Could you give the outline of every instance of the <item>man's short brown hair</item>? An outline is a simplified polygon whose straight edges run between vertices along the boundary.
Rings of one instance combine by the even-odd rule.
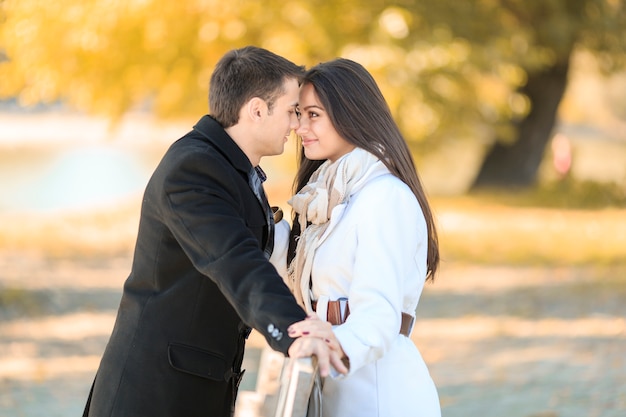
[[[209,89],[209,105],[210,113],[225,129],[238,123],[240,109],[249,100],[255,96],[265,100],[271,112],[274,101],[284,93],[284,83],[286,79],[295,78],[300,82],[304,73],[304,67],[296,64],[263,48],[248,46],[243,48],[230,51],[223,56],[217,64],[211,77]]]

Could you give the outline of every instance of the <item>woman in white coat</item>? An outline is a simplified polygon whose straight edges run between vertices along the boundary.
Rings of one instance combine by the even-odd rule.
[[[433,279],[439,262],[437,235],[431,211],[409,150],[374,79],[361,64],[345,59],[338,59],[315,66],[308,71],[301,86],[299,102],[300,124],[297,132],[303,142],[295,184],[296,193],[290,201],[295,213],[291,237],[288,283],[297,299],[311,314],[311,318],[293,325],[289,329],[291,337],[321,337],[342,354],[349,369],[347,376],[326,377],[323,387],[323,416],[360,417],[437,417],[441,415],[437,391],[425,363],[410,336],[415,312],[425,281]]]

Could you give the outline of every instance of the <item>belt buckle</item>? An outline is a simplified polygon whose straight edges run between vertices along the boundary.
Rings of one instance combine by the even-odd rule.
[[[348,313],[347,315],[348,298],[344,297],[342,297],[337,300],[339,303],[339,310],[341,323],[345,322],[347,318]]]

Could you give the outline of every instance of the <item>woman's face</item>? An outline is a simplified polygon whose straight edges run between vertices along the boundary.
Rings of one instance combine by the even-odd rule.
[[[301,87],[299,96],[300,124],[295,132],[301,137],[305,156],[311,160],[323,160],[328,159],[333,162],[347,153],[353,150],[355,146],[346,141],[335,129],[328,114],[320,102],[312,84],[306,84]]]

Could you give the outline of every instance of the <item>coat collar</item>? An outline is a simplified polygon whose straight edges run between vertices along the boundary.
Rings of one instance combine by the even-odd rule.
[[[245,154],[217,121],[211,115],[204,115],[193,127],[194,130],[203,136],[206,140],[214,145],[229,161],[234,167],[247,175],[252,168],[252,164]]]
[[[363,177],[356,183],[354,185],[351,190],[350,197],[347,201],[334,207],[331,213],[328,225],[324,233],[320,236],[317,247],[325,240],[342,218],[349,203],[353,196],[358,193],[361,189],[376,178],[386,175],[392,175],[388,168],[380,161],[378,161],[371,166]]]

